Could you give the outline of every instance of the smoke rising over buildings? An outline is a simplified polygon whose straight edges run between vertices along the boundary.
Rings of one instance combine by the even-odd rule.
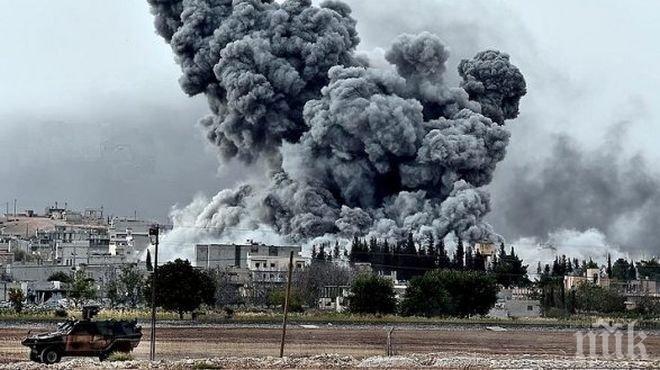
[[[627,124],[619,124],[611,128],[600,146],[593,148],[586,148],[564,134],[556,136],[552,143],[550,155],[538,162],[513,166],[505,175],[508,192],[502,192],[497,203],[498,213],[502,216],[498,220],[498,230],[502,230],[512,237],[546,237],[557,246],[562,242],[562,233],[578,230],[586,234],[598,232],[602,235],[601,242],[592,239],[591,247],[609,244],[629,253],[657,252],[657,231],[660,227],[660,176],[650,168],[641,154],[627,155],[624,150]]]
[[[211,114],[200,121],[224,160],[238,160],[248,164],[263,163],[268,174],[266,183],[252,182],[219,192],[196,216],[194,225],[219,235],[234,230],[257,230],[264,228],[295,242],[331,234],[350,238],[353,234],[400,238],[411,231],[418,239],[430,234],[439,239],[451,233],[467,240],[494,240],[499,237],[483,219],[490,209],[490,196],[481,188],[491,181],[495,167],[504,157],[510,135],[503,122],[518,116],[518,102],[526,92],[525,79],[506,54],[491,49],[459,63],[460,86],[450,86],[442,80],[449,52],[437,36],[427,33],[399,36],[384,56],[395,68],[391,70],[371,68],[367,59],[354,54],[359,41],[349,6],[339,1],[327,1],[316,7],[309,1],[285,1],[280,4],[263,1],[150,1],[157,31],[171,46],[182,69],[181,87],[188,95],[206,94]]]

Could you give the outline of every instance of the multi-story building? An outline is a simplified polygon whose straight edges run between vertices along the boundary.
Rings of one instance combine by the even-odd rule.
[[[109,252],[114,255],[120,255],[125,256],[126,260],[135,262],[139,260],[150,244],[149,231],[154,222],[127,218],[121,218],[115,217],[110,221],[110,225],[108,229],[109,239]]]
[[[281,284],[286,282],[289,262],[289,256],[271,256],[248,252],[247,257],[247,268],[250,272],[250,277],[253,282],[260,283],[270,283]],[[293,264],[294,269],[302,269],[309,263],[309,259],[298,255],[294,255]]]
[[[200,244],[195,247],[195,265],[202,268],[213,269],[220,268],[222,269],[231,267],[248,269],[248,255],[255,256],[280,257],[288,258],[289,254],[293,251],[295,256],[299,256],[302,249],[300,246],[278,246],[261,244],[250,241],[248,244]]]

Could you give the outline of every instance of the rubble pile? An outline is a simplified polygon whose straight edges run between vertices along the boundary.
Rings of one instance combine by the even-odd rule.
[[[468,353],[436,353],[432,354],[396,356],[388,357],[378,356],[361,359],[350,356],[331,354],[312,356],[298,356],[281,358],[273,357],[225,357],[204,359],[162,360],[152,362],[144,360],[136,360],[116,362],[101,362],[88,358],[67,360],[49,367],[56,370],[93,369],[204,369],[305,368],[309,369],[328,368],[415,368],[428,367],[445,369],[454,368],[488,369],[509,368],[542,369],[552,368],[557,369],[619,369],[623,368],[650,369],[660,368],[660,359],[646,360],[584,359],[565,356],[530,355],[516,356]],[[0,370],[34,370],[41,369],[43,365],[31,362],[21,362],[0,365]]]

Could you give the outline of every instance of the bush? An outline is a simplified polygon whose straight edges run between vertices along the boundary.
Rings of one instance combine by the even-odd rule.
[[[291,290],[288,304],[288,308],[289,312],[304,312],[302,295],[296,290]],[[268,299],[268,303],[270,306],[283,307],[285,302],[286,289],[277,289],[270,291]]]
[[[396,308],[396,299],[392,281],[381,277],[368,274],[364,274],[357,277],[354,281],[351,287],[351,293],[349,297],[349,308],[352,313],[375,313],[386,314],[395,312]]]
[[[16,312],[17,313],[21,313],[23,309],[24,305],[25,296],[22,290],[18,288],[11,288],[8,292],[8,297],[9,301]]]
[[[428,317],[446,315],[450,314],[451,298],[447,290],[441,285],[438,284],[432,279],[425,276],[416,277],[411,280],[406,292],[404,300],[402,301],[400,310],[402,314],[407,316],[418,315],[422,315]]]
[[[433,270],[420,277],[413,278],[407,288],[405,297],[402,303],[402,313],[406,315],[421,315],[425,316],[446,315],[466,316],[475,314],[484,315],[493,307],[497,300],[498,287],[495,279],[492,275],[475,271],[441,270]]]
[[[122,352],[114,352],[112,353],[111,353],[107,360],[107,361],[114,362],[126,361],[130,361],[134,359],[132,355],[130,353]]]
[[[651,317],[660,317],[660,300],[655,299],[652,297],[647,296],[643,296],[637,304],[636,311],[638,313],[641,315]]]
[[[589,282],[584,282],[577,286],[575,294],[575,305],[576,309],[584,312],[609,313],[621,312],[625,311],[625,298],[612,290],[600,287]]]

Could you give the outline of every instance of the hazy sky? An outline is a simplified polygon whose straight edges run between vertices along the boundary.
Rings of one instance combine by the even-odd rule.
[[[34,0],[4,1],[0,19],[0,38],[3,48],[0,64],[0,202],[19,198],[19,208],[42,208],[47,202],[66,201],[79,208],[103,205],[114,214],[139,214],[163,219],[173,204],[187,204],[198,191],[209,195],[241,178],[238,166],[220,171],[212,149],[207,147],[194,123],[208,110],[202,98],[189,98],[182,93],[177,82],[179,70],[168,47],[155,33],[146,1],[134,0],[94,1],[77,0],[39,1]],[[623,151],[631,155],[639,152],[648,159],[653,171],[658,170],[660,131],[660,73],[656,64],[660,61],[660,1],[529,1],[351,0],[362,40],[362,49],[375,58],[400,33],[430,30],[447,42],[452,53],[449,70],[454,74],[457,61],[490,47],[511,53],[513,63],[519,66],[528,81],[528,95],[521,101],[521,117],[510,124],[513,134],[509,154],[495,176],[493,202],[496,207],[510,169],[548,155],[553,134],[565,133],[587,148],[601,144],[608,129],[621,122],[630,121]],[[504,230],[511,227],[501,222]]]

